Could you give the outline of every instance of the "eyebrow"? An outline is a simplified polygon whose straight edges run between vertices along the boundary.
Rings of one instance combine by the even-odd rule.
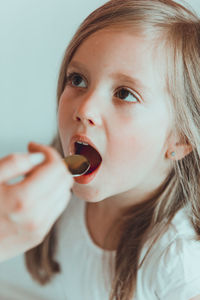
[[[150,88],[146,86],[142,83],[140,79],[136,78],[134,78],[126,74],[125,74],[118,72],[116,73],[111,73],[110,76],[112,79],[124,81],[128,83],[133,84],[145,91],[149,91]],[[85,65],[80,62],[76,61],[73,61],[69,63],[68,68],[71,67],[77,68],[81,70],[89,76],[89,73]]]

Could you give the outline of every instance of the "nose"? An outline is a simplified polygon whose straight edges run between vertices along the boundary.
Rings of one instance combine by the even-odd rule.
[[[76,109],[73,116],[73,120],[74,120],[81,123],[85,126],[101,126],[102,122],[101,116],[100,115],[100,111],[98,103],[94,99],[94,97],[89,97],[91,98],[83,99],[82,101]]]

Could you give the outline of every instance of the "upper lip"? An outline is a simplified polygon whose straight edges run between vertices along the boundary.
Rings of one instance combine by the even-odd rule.
[[[76,134],[71,138],[69,148],[70,153],[74,154],[75,152],[75,142],[79,141],[84,142],[90,145],[91,146],[101,155],[96,145],[92,142],[90,138],[85,135],[80,134]]]

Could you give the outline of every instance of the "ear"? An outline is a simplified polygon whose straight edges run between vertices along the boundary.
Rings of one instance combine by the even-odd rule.
[[[172,148],[172,147],[167,151],[166,156],[168,159],[175,160],[180,160],[184,158],[186,156],[192,151],[192,147],[191,145],[183,144],[177,144],[177,145]],[[174,155],[171,154],[174,152]]]
[[[180,160],[182,159],[190,153],[193,149],[191,145],[190,145],[188,141],[183,138],[182,137],[180,142],[180,138],[177,138],[177,134],[175,137],[174,135],[170,137],[168,141],[168,148],[166,152],[166,158],[173,160]],[[174,153],[174,155],[171,154]]]

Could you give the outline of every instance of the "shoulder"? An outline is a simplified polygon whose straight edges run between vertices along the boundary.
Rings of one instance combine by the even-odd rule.
[[[162,238],[158,247],[159,251],[157,253],[157,264],[154,284],[156,293],[161,300],[169,299],[174,300],[176,299],[187,300],[191,299],[200,293],[200,241],[195,240],[195,232],[187,216],[185,209],[182,209],[173,219],[168,231],[166,233]]]
[[[173,241],[169,244],[167,248],[163,250],[163,252],[160,257],[159,262],[157,266],[157,270],[155,286],[156,293],[159,295],[160,299],[177,299],[188,300],[193,297],[199,293],[200,295],[200,242],[196,241],[188,240],[182,237],[178,237]]]

